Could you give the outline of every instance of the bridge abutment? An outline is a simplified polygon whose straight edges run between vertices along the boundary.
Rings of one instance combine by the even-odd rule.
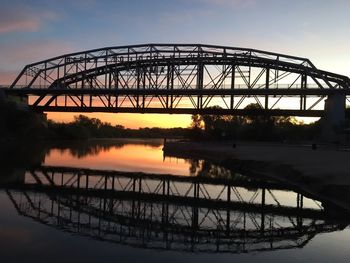
[[[18,109],[23,110],[29,110],[29,106],[28,108],[29,102],[28,95],[20,95],[7,94],[5,90],[0,88],[0,102],[3,103],[12,102],[10,103],[15,103]]]
[[[345,122],[346,97],[346,96],[342,94],[333,94],[328,96],[325,102],[324,115],[321,120],[321,133],[320,140],[326,142],[340,142],[345,140],[345,136],[343,132],[343,126]]]

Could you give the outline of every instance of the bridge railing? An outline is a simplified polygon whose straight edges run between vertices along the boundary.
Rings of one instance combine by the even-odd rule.
[[[300,84],[272,84],[268,88],[275,89],[299,89],[303,86]],[[50,85],[33,85],[29,88],[32,89],[47,89],[52,86]],[[248,85],[244,84],[238,84],[233,87],[236,89],[246,89],[250,88]],[[316,84],[308,84],[304,87],[307,89],[317,89],[320,87]],[[217,88],[226,89],[230,89],[232,88],[231,84],[223,84],[218,87],[214,87]],[[12,88],[17,89],[24,89],[29,87],[26,85],[17,85]],[[173,88],[176,89],[184,89],[184,85],[174,85]],[[0,83],[0,88],[3,89],[9,89],[11,85],[1,85]],[[191,89],[195,89],[198,87],[195,85],[189,85],[185,88]],[[76,85],[74,85],[74,88],[83,88],[83,87],[80,82]],[[258,86],[253,88],[253,89],[257,89],[261,88],[261,85],[256,85]],[[214,88],[209,86],[207,89],[209,89]],[[163,85],[163,88],[167,88],[167,86]],[[86,89],[90,89],[92,88],[86,87]],[[162,86],[158,87],[162,89]],[[129,88],[132,89],[136,89],[134,88]],[[103,85],[102,88],[104,88]]]

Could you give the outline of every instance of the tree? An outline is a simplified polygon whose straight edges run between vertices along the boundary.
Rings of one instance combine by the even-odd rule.
[[[299,122],[293,117],[275,116],[271,116],[259,114],[258,110],[262,110],[259,104],[252,103],[244,107],[252,114],[247,116],[227,115],[212,114],[199,116],[200,115],[193,115],[191,127],[204,127],[204,132],[202,129],[202,137],[209,139],[219,139],[223,138],[230,139],[265,140],[277,140],[279,141],[287,139],[312,139],[312,135],[317,128],[317,124],[305,125]],[[216,106],[212,109],[221,108]]]
[[[192,120],[190,128],[188,133],[188,137],[192,140],[200,140],[202,136],[203,120],[201,116],[196,114],[191,116],[191,120]]]
[[[191,129],[202,129],[203,127],[203,120],[202,116],[198,115],[197,113],[196,115],[192,115],[191,118],[192,122],[191,123]]]

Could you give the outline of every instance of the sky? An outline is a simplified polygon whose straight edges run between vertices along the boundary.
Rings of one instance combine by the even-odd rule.
[[[350,21],[349,16],[350,0],[288,0],[134,0],[52,0],[38,1],[0,0],[0,85],[10,84],[23,67],[27,64],[66,53],[102,47],[148,43],[198,43],[253,48],[309,58],[318,68],[350,76]],[[177,126],[186,127],[190,122],[190,115],[180,115],[93,114],[88,116],[98,117],[105,121],[133,128],[150,126],[171,127]],[[52,113],[47,116],[58,121],[68,121],[72,119],[72,114]]]

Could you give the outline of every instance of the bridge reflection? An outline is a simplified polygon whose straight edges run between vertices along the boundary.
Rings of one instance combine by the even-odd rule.
[[[60,167],[41,167],[26,171],[22,182],[7,187],[7,193],[19,214],[31,218],[40,223],[54,227],[60,230],[105,241],[114,242],[137,247],[166,250],[176,250],[194,252],[220,252],[241,253],[304,247],[316,234],[335,231],[345,228],[346,224],[331,217],[318,201],[293,191],[290,187],[271,181],[263,181],[238,175],[228,179],[203,177],[205,176],[188,177],[112,171],[105,171]]]

